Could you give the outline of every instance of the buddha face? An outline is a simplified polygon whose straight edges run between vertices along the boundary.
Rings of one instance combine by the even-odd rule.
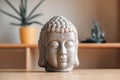
[[[46,62],[47,64],[46,68],[51,70],[58,71],[65,71],[73,69],[75,60],[75,56],[77,52],[76,49],[77,48],[75,42],[75,34],[73,32],[69,32],[67,33],[47,33],[46,38],[46,43],[47,41],[46,48],[47,50],[45,51],[47,51],[45,55]]]

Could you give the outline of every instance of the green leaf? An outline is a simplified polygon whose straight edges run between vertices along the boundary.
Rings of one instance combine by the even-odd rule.
[[[25,15],[25,4],[23,0],[21,0],[21,6],[22,12],[21,13]]]
[[[28,23],[30,24],[29,25],[33,24],[33,23],[41,25],[44,25],[40,22],[36,21],[32,21]]]
[[[20,11],[21,19],[26,19],[25,11],[24,10],[21,4],[20,7],[19,5]]]
[[[20,12],[21,18],[25,17],[23,15],[23,10],[20,4],[19,9],[20,7]]]
[[[44,14],[40,13],[35,15],[34,15],[27,19],[27,21],[28,21],[39,16],[42,16]]]
[[[27,0],[23,0],[25,1],[24,4],[25,2],[24,6],[25,4],[25,9],[24,7],[25,11],[25,17],[27,14]]]
[[[21,21],[21,19],[11,14],[6,12],[1,9],[0,8],[0,12],[1,12],[9,16]]]
[[[11,23],[11,25],[21,26],[21,24],[15,23]]]
[[[19,11],[7,0],[5,0],[8,5],[19,15],[20,15]]]
[[[19,10],[17,10],[14,6],[14,4],[13,6],[9,0],[5,0],[8,5],[20,16],[20,18],[16,16],[15,16],[12,14],[5,11],[1,9],[0,8],[0,12],[1,12],[7,15],[20,21],[22,22],[20,24],[16,23],[10,23],[13,25],[21,26],[19,25],[23,26],[30,25],[34,23],[38,24],[43,25],[42,23],[35,21],[28,22],[30,21],[30,20],[39,16],[44,15],[41,13],[33,15],[32,15],[35,10],[42,4],[44,0],[41,0],[33,9],[33,11],[32,9],[30,13],[27,18],[27,0],[21,0],[19,7]]]
[[[30,17],[33,13],[44,1],[45,0],[41,0],[33,9],[30,13],[28,17]]]

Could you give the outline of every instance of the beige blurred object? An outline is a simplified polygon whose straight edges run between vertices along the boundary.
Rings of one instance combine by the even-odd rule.
[[[47,70],[46,71],[52,72],[61,71],[59,72],[63,71],[67,72],[72,71],[73,68],[79,66],[78,55],[78,36],[77,31],[74,25],[68,20],[65,17],[61,16],[56,16],[52,18],[44,25],[44,26],[41,31],[40,36],[39,43],[38,43],[40,51],[39,66],[43,67]]]

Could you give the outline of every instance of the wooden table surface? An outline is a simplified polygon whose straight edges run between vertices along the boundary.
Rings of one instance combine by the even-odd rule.
[[[19,70],[0,70],[0,80],[120,80],[120,70],[118,69],[75,69],[77,70],[72,70],[74,71],[67,73],[66,71],[65,73],[61,72],[53,72],[37,71],[27,71],[21,70],[23,71]]]

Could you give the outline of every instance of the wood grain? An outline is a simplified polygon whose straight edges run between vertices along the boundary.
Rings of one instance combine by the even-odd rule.
[[[81,48],[86,48],[84,49],[89,48],[120,48],[120,43],[80,43],[78,47]]]
[[[36,44],[0,44],[0,48],[28,48],[26,47],[31,48],[38,48],[38,45]]]
[[[120,48],[120,43],[81,43],[77,46],[80,48]],[[28,48],[26,47],[31,48],[38,48],[38,44],[0,44],[0,48]]]
[[[7,71],[3,70],[5,71],[0,71],[0,80],[120,80],[120,70],[118,69],[75,69],[77,70],[73,70],[72,72],[53,72],[37,71],[27,71],[27,72],[23,70],[24,71],[20,71],[18,70],[14,71],[14,70],[12,71],[8,70],[10,71],[5,70]]]

